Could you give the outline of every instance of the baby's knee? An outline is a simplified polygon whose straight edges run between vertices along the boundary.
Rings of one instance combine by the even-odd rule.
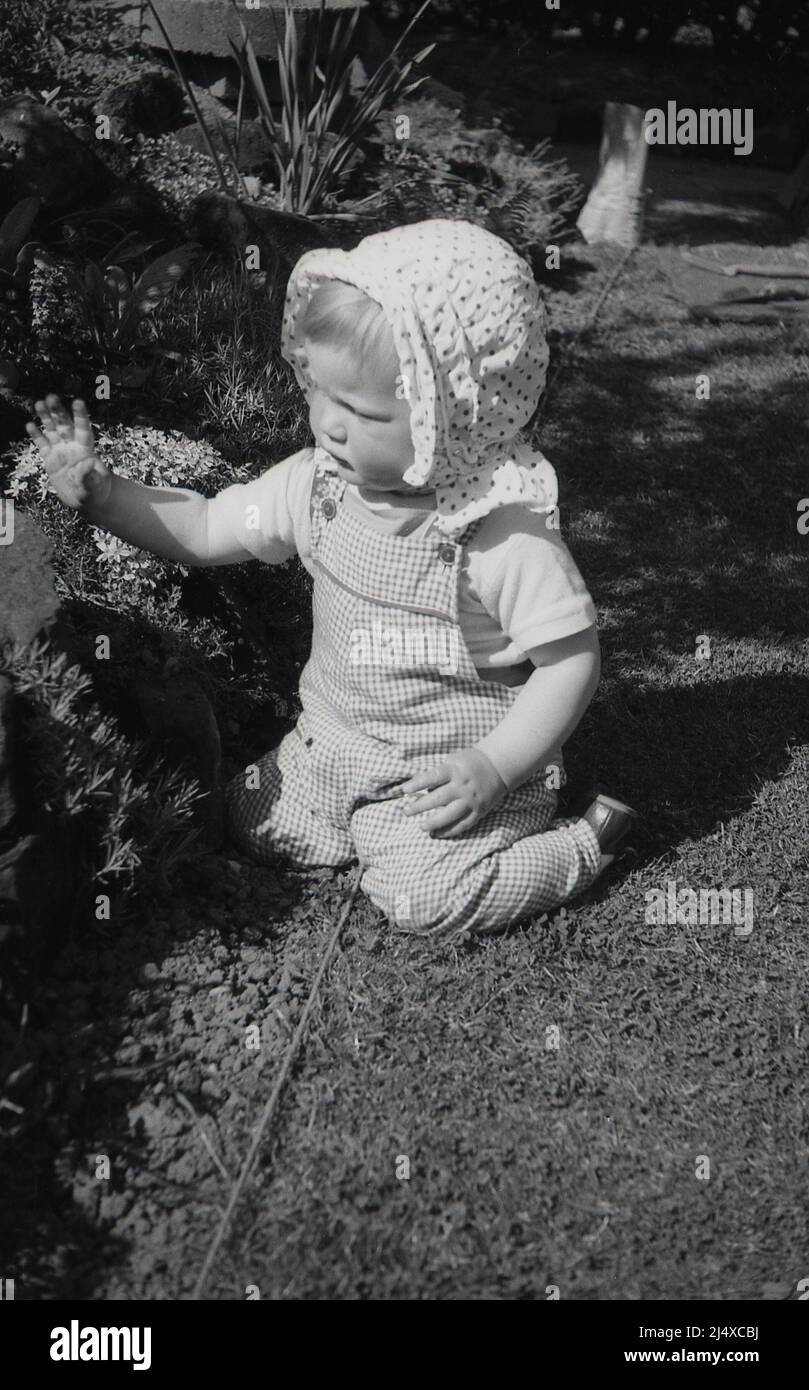
[[[463,933],[477,917],[479,904],[486,896],[485,876],[479,870],[458,876],[447,872],[444,865],[444,871],[427,869],[415,870],[409,875],[406,883],[399,885],[391,895],[391,903],[388,914],[394,925],[408,932],[443,938]]]
[[[254,764],[250,764],[226,781],[223,793],[225,833],[229,842],[249,857],[262,861],[268,857],[267,821],[277,801],[278,791],[278,777],[274,759],[267,756]]]

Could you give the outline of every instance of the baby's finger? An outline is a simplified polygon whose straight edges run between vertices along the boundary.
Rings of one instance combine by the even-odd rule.
[[[46,437],[34,423],[28,422],[25,427],[28,434],[32,440],[37,446],[41,453],[45,454],[51,447]]]
[[[433,789],[450,781],[451,772],[445,763],[415,775],[403,783],[399,789],[401,794]]]
[[[60,399],[55,394],[51,394],[46,399],[56,430],[61,438],[73,433],[73,420]]]
[[[457,792],[452,786],[443,786],[428,792],[414,793],[412,801],[408,798],[407,804],[403,807],[405,815],[419,815],[445,806],[457,798]]]
[[[467,804],[456,799],[434,813],[424,827],[431,836],[442,837],[441,832],[447,835],[454,831],[467,818],[468,812]]]
[[[58,436],[53,418],[50,410],[46,402],[42,400],[35,401],[35,411],[39,415],[45,435],[49,443],[54,443],[58,440]]]
[[[79,443],[92,449],[94,445],[92,427],[86,406],[83,400],[77,399],[73,401],[73,409],[75,429],[75,438]]]
[[[462,816],[451,826],[446,827],[446,830],[430,830],[436,840],[454,840],[459,835],[466,835],[467,831],[477,824],[480,819],[476,810],[468,810],[466,816]],[[459,801],[459,806],[464,804]]]

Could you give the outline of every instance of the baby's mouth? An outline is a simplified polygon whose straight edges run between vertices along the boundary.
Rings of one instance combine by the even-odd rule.
[[[325,450],[333,461],[349,471],[353,471],[350,464],[346,460],[326,447]]]

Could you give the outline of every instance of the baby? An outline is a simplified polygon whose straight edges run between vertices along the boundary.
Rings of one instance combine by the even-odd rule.
[[[556,477],[550,463],[519,436],[543,390],[548,357],[542,305],[530,268],[503,240],[464,221],[434,220],[366,237],[354,250],[315,249],[298,260],[287,291],[281,347],[307,397],[315,445],[209,500],[191,491],[145,487],[110,473],[94,452],[91,426],[82,401],[69,414],[54,395],[36,405],[43,431],[30,424],[56,494],[98,526],[146,550],[189,565],[222,565],[255,559],[281,564],[297,552],[313,579],[313,643],[300,683],[302,714],[279,747],[258,757],[225,787],[228,824],[232,842],[255,860],[268,862],[279,852],[300,866],[340,865],[359,858],[364,893],[400,928],[445,939],[494,931],[582,894],[612,858],[635,813],[621,802],[598,795],[581,819],[555,819],[563,743],[578,725],[596,689],[601,665],[592,599],[559,533]]]

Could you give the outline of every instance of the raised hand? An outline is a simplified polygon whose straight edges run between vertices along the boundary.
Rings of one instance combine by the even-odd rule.
[[[35,409],[41,420],[42,430],[32,423],[26,425],[27,433],[36,444],[49,477],[51,489],[66,506],[76,509],[89,505],[102,505],[108,498],[112,485],[112,475],[95,452],[92,428],[85,404],[80,400],[74,400],[72,416],[55,394],[49,394],[44,401],[35,401]]]

